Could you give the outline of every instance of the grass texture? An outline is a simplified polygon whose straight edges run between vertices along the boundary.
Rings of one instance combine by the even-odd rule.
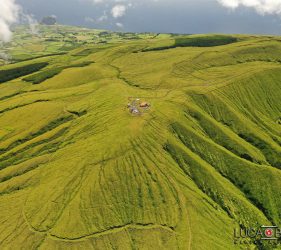
[[[0,72],[15,72],[20,68],[45,62],[49,66],[39,71],[17,75],[0,85],[0,249],[199,249],[280,249],[280,242],[270,243],[248,241],[243,245],[234,245],[233,230],[238,227],[257,227],[261,225],[281,225],[281,81],[281,43],[278,37],[228,36],[187,36],[157,35],[138,38],[121,43],[80,45],[60,55],[39,58],[3,66]],[[126,107],[129,98],[140,98],[150,103],[152,108],[140,116],[132,116]],[[165,50],[151,49],[172,46],[175,42],[186,45]],[[109,37],[110,33],[103,32],[101,37]]]

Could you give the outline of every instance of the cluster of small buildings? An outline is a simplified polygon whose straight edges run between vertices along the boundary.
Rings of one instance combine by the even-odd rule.
[[[150,104],[148,102],[142,101],[138,98],[134,99],[131,103],[128,103],[127,107],[129,110],[131,114],[136,115],[141,115],[143,111],[148,109],[150,108]]]

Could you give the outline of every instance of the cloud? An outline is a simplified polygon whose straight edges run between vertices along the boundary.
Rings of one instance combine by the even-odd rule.
[[[124,16],[126,12],[127,8],[127,6],[119,4],[117,5],[116,5],[112,8],[111,13],[114,18],[118,18]]]
[[[17,22],[21,11],[21,7],[14,1],[16,0],[0,0],[0,41],[7,42],[11,40],[12,35],[11,28],[10,30],[11,25]]]
[[[133,0],[80,0],[78,1],[91,3],[95,5],[100,4],[106,4],[110,5],[118,3],[127,3]]]
[[[109,17],[105,14],[104,14],[98,18],[97,21],[98,22],[103,22],[107,20],[108,18]]]
[[[97,21],[93,18],[91,17],[86,17],[84,18],[85,22],[87,22],[91,23],[92,22],[93,23]]]
[[[103,0],[90,0],[95,4],[103,3],[105,1]]]
[[[128,9],[133,8],[136,6],[139,0],[77,0],[81,2],[86,2],[90,3],[94,5],[98,5],[99,8],[103,7],[103,12],[108,14],[103,14],[98,18],[93,18],[85,17],[85,21],[88,22],[92,22],[99,23],[107,21],[112,17],[112,18],[117,19],[122,17],[126,15]],[[112,15],[108,15],[109,13]]]
[[[32,15],[29,15],[25,13],[20,5],[16,3],[16,0],[0,0],[0,42],[8,42],[12,39],[12,35],[11,26],[14,24],[19,22],[28,24],[31,32],[33,34],[37,34],[38,32],[37,27],[38,23],[34,18]]]
[[[96,23],[102,23],[107,21],[108,20],[108,16],[106,12],[107,11],[104,11],[103,15],[102,15],[96,19],[95,19],[91,17],[85,17],[85,21],[87,22]]]
[[[9,55],[3,52],[0,52],[0,59],[3,59],[5,61],[9,61],[11,58]]]
[[[124,29],[124,25],[122,23],[118,22],[116,24],[117,27],[122,29],[123,27]]]
[[[32,16],[34,15],[30,15],[22,13],[21,12],[21,16],[22,22],[26,23],[30,26],[29,27],[31,34],[35,34],[37,35],[39,34],[38,25],[38,21]]]
[[[258,13],[262,15],[268,14],[281,15],[281,0],[216,0],[225,7],[233,9],[235,9],[241,6],[242,7],[246,7],[255,9],[257,12]]]

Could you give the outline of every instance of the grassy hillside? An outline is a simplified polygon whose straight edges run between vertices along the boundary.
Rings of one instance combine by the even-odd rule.
[[[112,32],[109,43],[90,43],[78,44],[62,54],[54,54],[13,63],[0,67],[0,72],[19,72],[18,69],[30,69],[37,65],[45,65],[36,72],[24,70],[24,74],[15,74],[0,85],[0,249],[6,249],[215,249],[281,249],[280,242],[269,243],[248,241],[242,245],[234,245],[233,230],[238,227],[257,227],[263,225],[281,225],[281,45],[279,37],[238,36],[212,36],[138,35],[139,39],[115,40],[118,35]],[[139,115],[132,115],[127,107],[128,103],[136,99],[147,102],[151,107]],[[64,33],[67,38],[71,29],[66,26]],[[44,41],[49,46],[54,46],[53,41]]]

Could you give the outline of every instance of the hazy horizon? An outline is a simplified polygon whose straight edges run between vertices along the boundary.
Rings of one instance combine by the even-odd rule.
[[[30,23],[35,24],[45,16],[55,15],[59,24],[80,26],[84,27],[116,31],[135,32],[172,33],[191,34],[218,33],[233,34],[251,34],[274,35],[281,35],[281,0],[191,0],[187,1],[183,0],[75,0],[60,0],[62,1],[50,0],[47,2],[43,0],[1,0],[0,5],[0,41],[8,42],[12,36],[11,25],[19,23],[22,19]]]

